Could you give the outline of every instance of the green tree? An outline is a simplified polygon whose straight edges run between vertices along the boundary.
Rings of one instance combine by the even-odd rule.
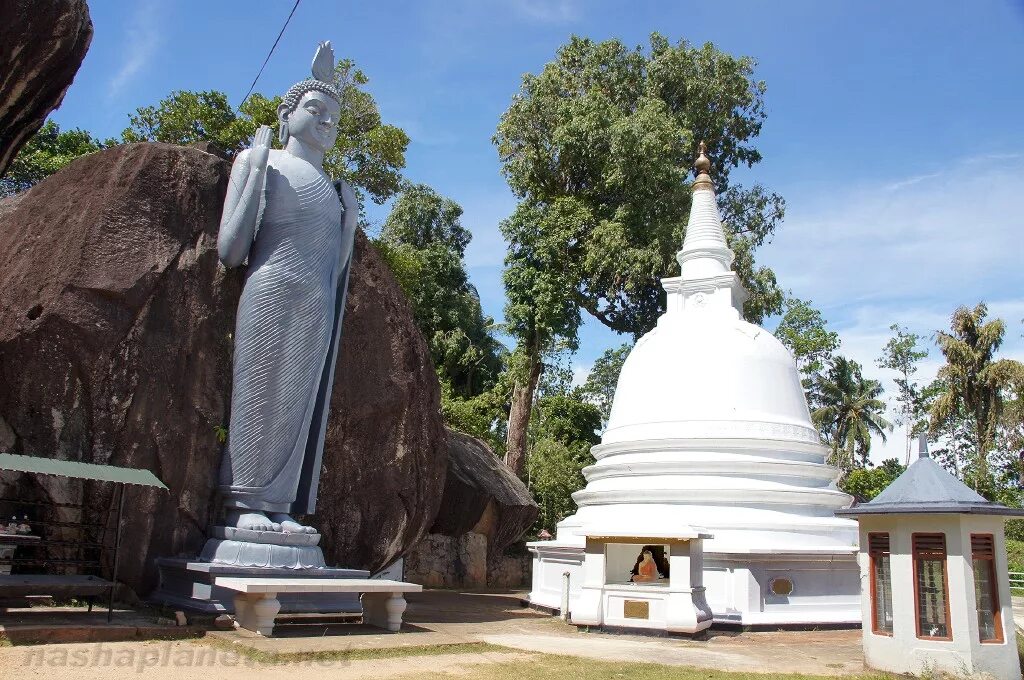
[[[461,225],[463,210],[458,203],[441,195],[426,184],[407,184],[403,188],[382,228],[381,238],[394,242],[407,244],[418,249],[440,246],[462,257],[473,235]]]
[[[587,451],[601,440],[598,431],[601,425],[601,415],[596,406],[586,401],[578,389],[573,389],[565,393],[548,395],[537,400],[537,420],[531,424],[534,439],[550,438],[560,442],[572,448],[580,448]]]
[[[601,440],[597,431],[601,424],[601,414],[598,408],[587,400],[579,388],[571,388],[566,377],[559,377],[542,385],[530,426],[530,444],[526,467],[529,486],[540,508],[536,529],[544,528],[553,532],[557,523],[575,510],[571,495],[585,485],[582,468],[595,462],[589,449]]]
[[[544,528],[554,534],[555,525],[576,510],[571,494],[585,486],[585,480],[581,472],[584,467],[595,462],[589,452],[575,449],[553,439],[543,438],[532,447],[527,464],[529,487],[539,507],[539,513],[535,526],[536,532]]]
[[[988,311],[985,303],[979,303],[973,310],[966,307],[958,307],[951,316],[950,332],[937,331],[936,341],[947,363],[939,369],[938,376],[947,389],[932,403],[930,411],[930,427],[933,437],[945,428],[964,428],[964,420],[970,421],[968,426],[976,458],[976,467],[971,476],[974,488],[980,490],[992,484],[992,472],[989,458],[995,448],[997,431],[1004,409],[1008,390],[1024,381],[1024,365],[1014,360],[994,358],[1002,343],[1006,326],[1000,318],[986,322]]]
[[[632,348],[632,344],[625,343],[615,348],[607,349],[595,362],[581,390],[586,399],[597,406],[601,415],[601,427],[606,426],[609,419],[615,392],[622,367]]]
[[[497,385],[482,393],[468,398],[453,394],[451,386],[442,382],[442,414],[447,426],[474,436],[485,441],[499,457],[504,455],[506,420],[508,413],[508,384],[505,378],[506,374],[500,374]]]
[[[47,120],[39,131],[26,143],[15,157],[7,171],[0,180],[0,196],[8,196],[27,189],[38,182],[61,169],[77,157],[100,150],[105,145],[90,135],[87,131],[77,128],[64,131],[52,120]]]
[[[923,431],[918,424],[923,414],[921,387],[912,379],[917,371],[917,363],[928,356],[928,350],[918,345],[924,338],[894,323],[889,329],[895,334],[887,343],[877,361],[879,367],[895,371],[899,374],[895,380],[898,390],[896,398],[900,405],[897,423],[904,426],[906,439],[905,460],[904,465],[910,465],[911,442],[913,437]]]
[[[410,300],[417,323],[428,342],[433,360],[441,381],[450,385],[452,398],[475,396],[493,387],[504,365],[505,349],[493,335],[494,321],[483,314],[477,291],[469,282],[464,260],[464,253],[472,234],[461,225],[462,207],[423,184],[407,185],[399,195],[378,239],[386,258],[392,265]]]
[[[822,370],[824,361],[830,358],[839,345],[839,338],[836,332],[828,330],[826,321],[818,310],[813,307],[809,301],[790,296],[784,300],[784,313],[775,331],[776,336],[794,355],[799,371],[807,378]]]
[[[674,257],[681,244],[692,193],[686,179],[699,142],[703,139],[716,163],[715,180],[740,275],[753,294],[745,313],[758,322],[764,313],[779,310],[782,296],[765,270],[759,280],[749,255],[773,232],[784,208],[781,198],[761,188],[729,187],[729,170],[741,164],[752,165],[762,158],[751,142],[759,133],[763,119],[764,83],[753,79],[754,60],[727,55],[710,44],[693,48],[684,40],[673,46],[664,37],[653,34],[648,54],[641,47],[631,50],[615,39],[598,43],[575,36],[538,75],[526,74],[519,92],[501,119],[495,139],[510,188],[533,210],[558,213],[570,223],[554,235],[543,231],[536,237],[551,241],[578,304],[611,329],[638,337],[652,328],[662,308],[659,278],[678,269]]]
[[[861,366],[856,362],[838,355],[830,360],[824,372],[816,374],[811,380],[811,390],[814,395],[814,402],[819,405],[811,415],[831,450],[831,463],[838,466],[844,475],[858,467],[863,467],[868,460],[873,434],[886,441],[886,431],[892,431],[892,425],[884,418],[885,404],[880,398],[884,390],[879,381],[863,378]]]
[[[880,467],[868,467],[852,470],[842,480],[840,488],[847,493],[855,497],[858,502],[868,502],[874,498],[905,471],[906,467],[894,458],[884,460]]]
[[[505,463],[518,475],[523,476],[527,452],[529,423],[534,404],[534,396],[544,367],[543,358],[564,349],[575,351],[577,344],[577,331],[581,321],[580,312],[563,272],[552,264],[558,257],[556,241],[547,236],[572,229],[571,221],[561,219],[560,211],[545,212],[521,202],[511,217],[502,222],[501,230],[509,244],[503,276],[507,300],[505,308],[505,330],[516,340],[517,346],[510,358],[509,368],[512,385],[506,440]]]
[[[683,239],[692,194],[686,178],[700,140],[705,140],[719,167],[716,175],[730,243],[737,255],[737,272],[752,293],[744,312],[755,321],[780,309],[782,297],[771,270],[754,266],[754,252],[773,232],[783,212],[783,199],[761,188],[729,187],[729,169],[742,164],[753,165],[761,156],[750,142],[759,133],[763,116],[764,83],[752,79],[754,61],[725,54],[710,44],[694,48],[684,41],[674,45],[654,33],[648,53],[641,47],[631,50],[615,39],[599,43],[574,36],[539,75],[527,74],[494,135],[504,174],[521,203],[501,228],[509,246],[505,275],[508,328],[517,343],[516,373],[508,427],[507,462],[517,471],[521,470],[533,393],[543,368],[542,356],[556,345],[574,346],[582,308],[613,330],[639,337],[652,328],[663,306],[658,278],[678,270],[674,257]]]
[[[382,203],[399,191],[409,138],[400,128],[383,123],[374,98],[364,89],[369,78],[349,60],[340,60],[335,68],[343,97],[338,137],[334,148],[325,155],[324,169],[331,177],[347,179],[358,191],[368,193],[376,203]],[[247,147],[260,124],[274,128],[275,140],[278,127],[277,109],[282,97],[268,98],[258,93],[251,95],[239,108],[238,114],[232,109],[225,94],[217,91],[175,91],[155,105],[139,108],[130,118],[130,124],[121,135],[124,143],[152,141],[183,145],[204,141],[211,142],[230,155]]]
[[[129,115],[130,125],[121,134],[125,144],[147,141],[184,145],[210,141],[226,152],[232,154],[243,149],[260,124],[276,125],[276,104],[259,95],[246,102],[246,108],[252,115],[239,118],[224,93],[216,91],[173,91],[156,105],[138,108],[135,113]]]

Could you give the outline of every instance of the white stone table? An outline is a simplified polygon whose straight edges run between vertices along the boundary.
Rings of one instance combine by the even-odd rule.
[[[219,577],[215,578],[216,585],[237,592],[234,599],[236,621],[238,626],[268,637],[273,633],[274,621],[281,607],[276,595],[283,592],[294,593],[361,593],[364,622],[397,633],[401,627],[403,614],[407,605],[402,593],[423,591],[421,585],[393,580],[344,578],[340,579],[294,578]]]

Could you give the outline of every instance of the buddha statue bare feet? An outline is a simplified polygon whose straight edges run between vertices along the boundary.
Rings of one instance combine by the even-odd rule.
[[[279,525],[282,532],[287,533],[295,533],[316,534],[317,530],[311,526],[303,525],[295,521],[291,516],[286,513],[271,513],[269,516],[271,520]]]
[[[226,523],[229,526],[239,529],[264,532],[265,531],[282,531],[281,524],[273,520],[263,513],[258,511],[244,511],[232,510],[227,513]]]

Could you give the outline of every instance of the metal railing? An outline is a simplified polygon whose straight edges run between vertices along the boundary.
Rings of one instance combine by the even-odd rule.
[[[1012,571],[1008,573],[1011,590],[1017,590],[1024,591],[1024,572],[1014,572]]]

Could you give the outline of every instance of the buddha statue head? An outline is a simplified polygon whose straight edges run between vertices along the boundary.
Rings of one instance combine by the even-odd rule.
[[[330,41],[319,43],[312,65],[312,77],[297,83],[288,90],[277,110],[279,125],[279,139],[283,147],[287,148],[290,139],[294,137],[306,145],[324,153],[332,148],[337,138],[342,95],[335,76],[334,68],[335,60]]]

